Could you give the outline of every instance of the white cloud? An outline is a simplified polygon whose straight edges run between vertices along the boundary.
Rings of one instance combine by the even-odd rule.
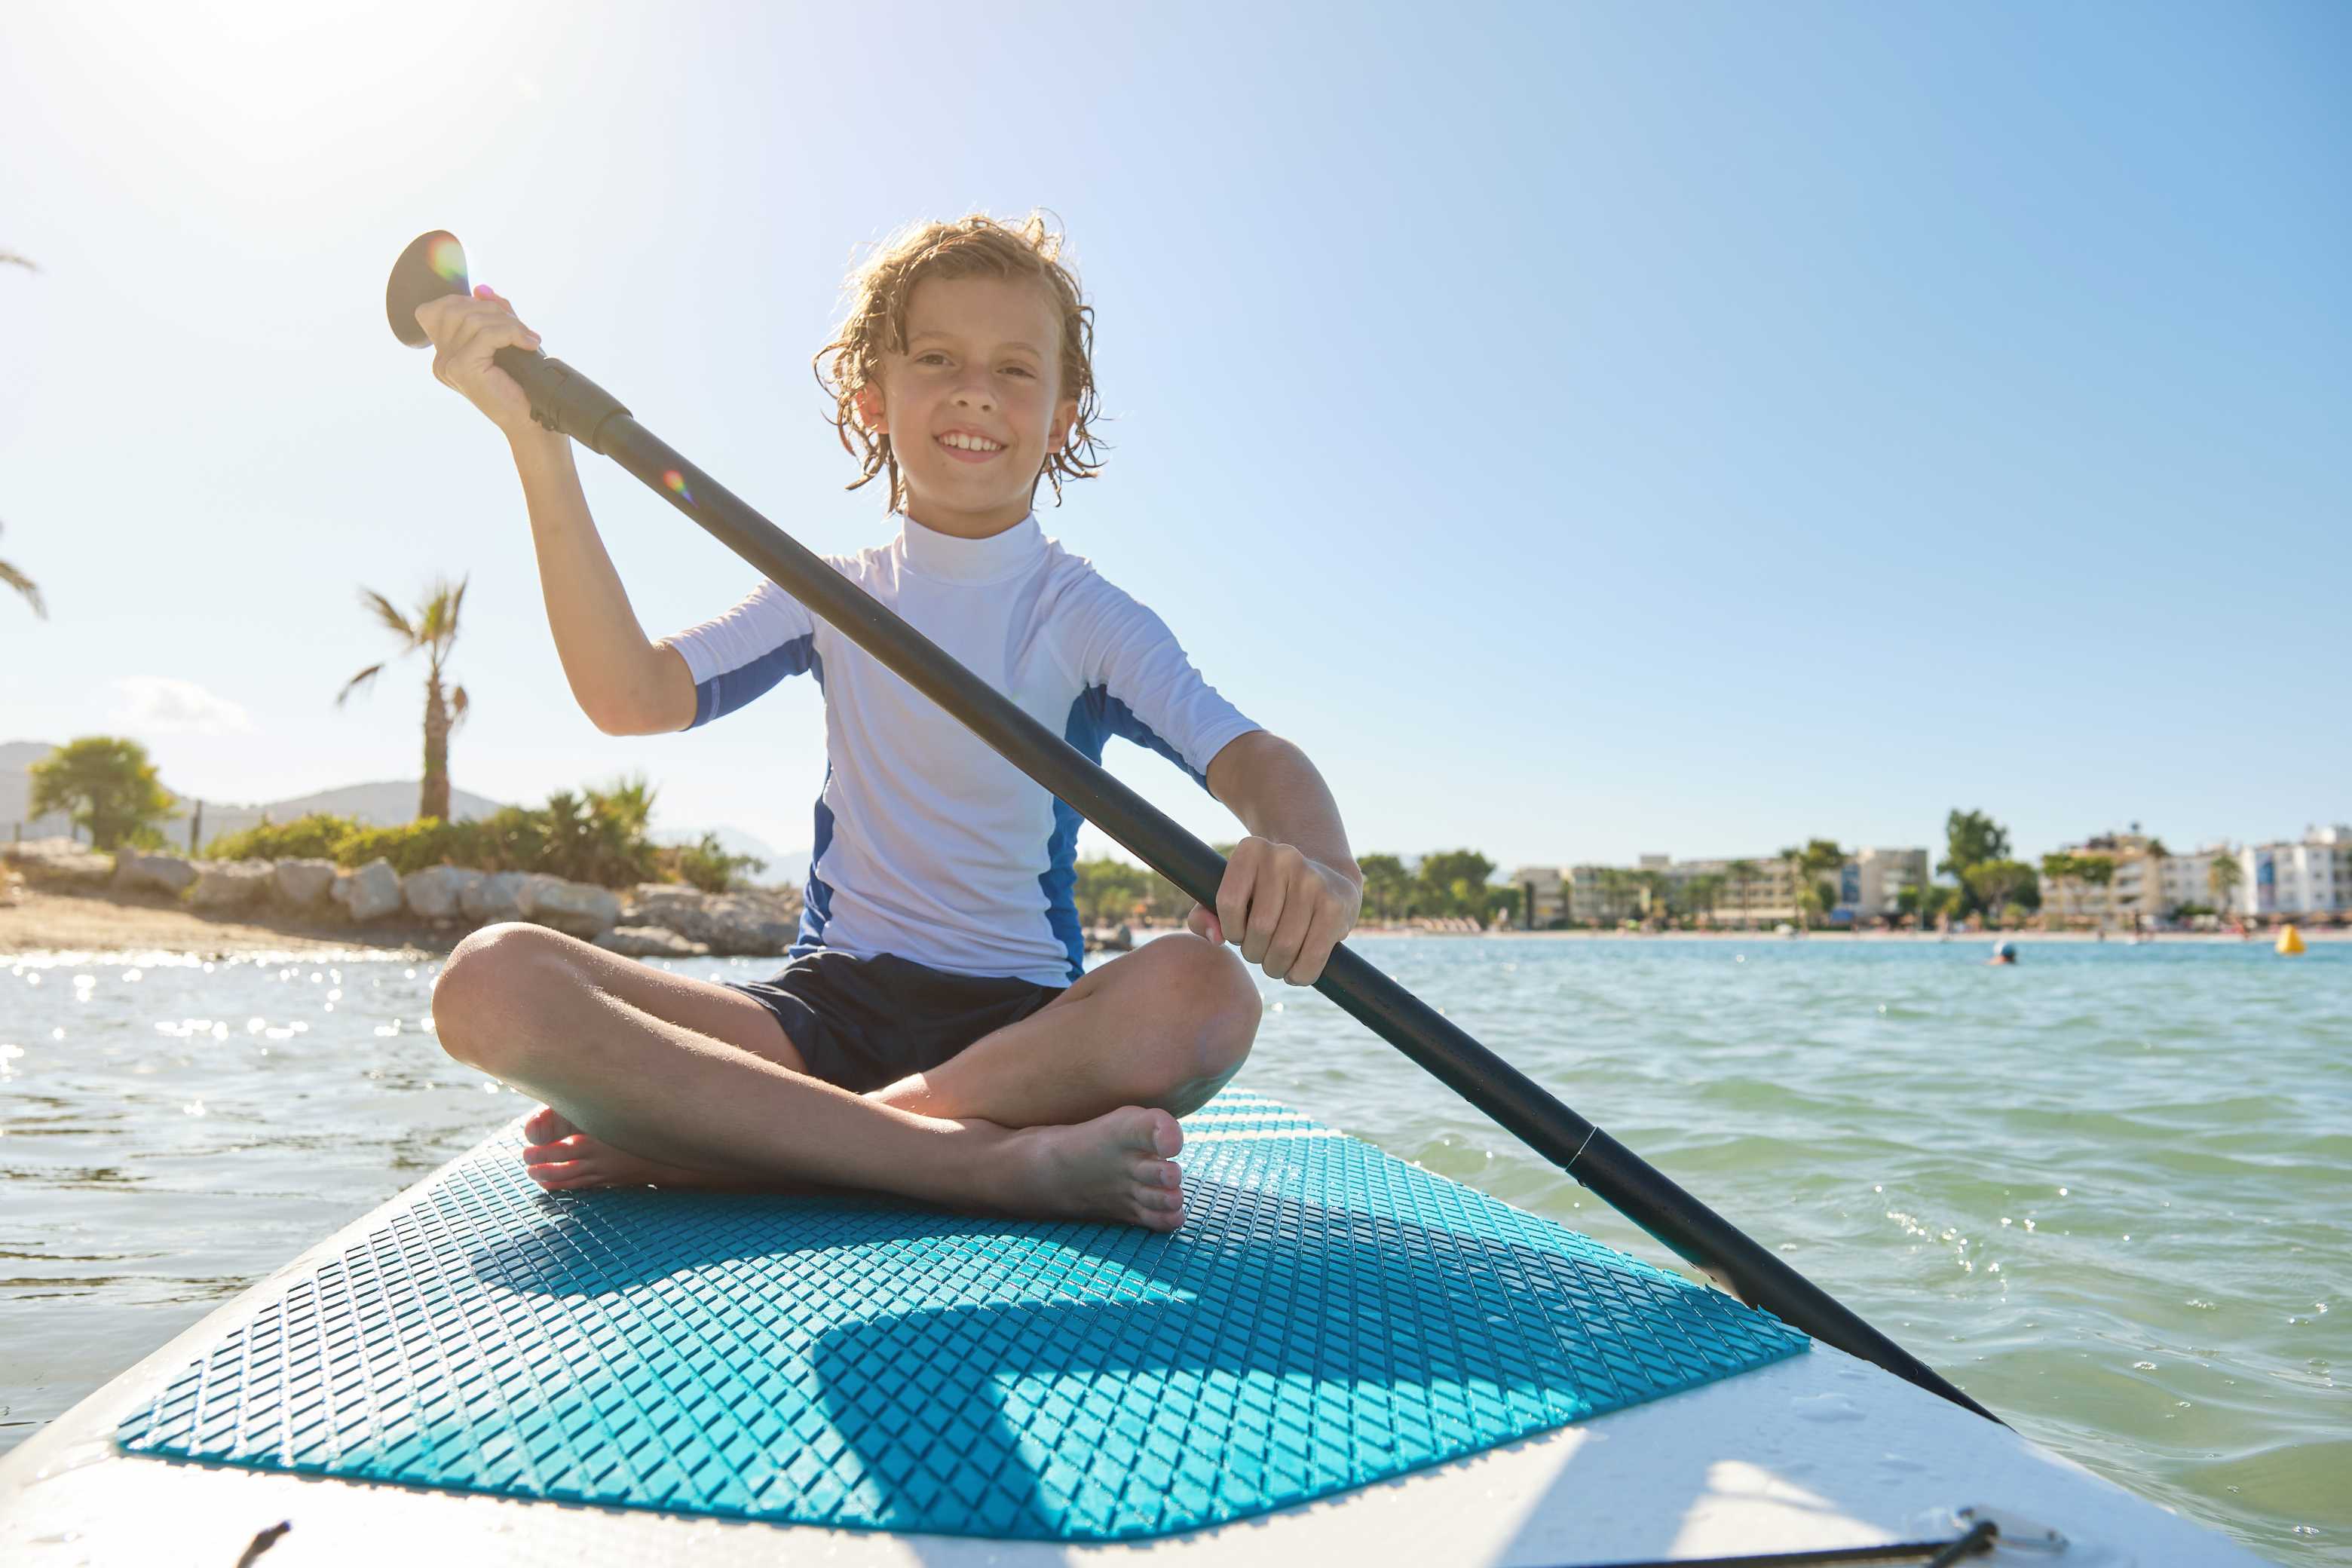
[[[171,678],[144,676],[119,679],[113,684],[124,700],[109,717],[115,726],[147,733],[224,735],[251,732],[254,728],[246,710],[237,704],[216,696],[193,682]]]

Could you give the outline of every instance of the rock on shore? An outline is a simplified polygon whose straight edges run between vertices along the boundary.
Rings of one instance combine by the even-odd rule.
[[[478,881],[467,884],[460,889],[459,903],[461,911],[467,920],[482,924],[520,920],[524,916],[519,895],[528,876],[519,872],[497,872],[483,875]]]
[[[297,858],[277,861],[272,876],[272,897],[287,908],[299,910],[312,908],[326,900],[336,880],[337,868],[331,861],[321,858]]]
[[[383,921],[396,913],[403,906],[401,881],[387,859],[379,858],[354,870],[338,875],[330,895],[356,925]]]
[[[115,858],[115,882],[126,890],[158,891],[177,897],[196,882],[199,873],[191,862],[174,856],[122,850]]]
[[[589,884],[574,882],[544,874],[534,874],[527,878],[518,892],[518,902],[527,919],[578,936],[592,938],[619,924],[622,910],[620,898],[609,889]]]
[[[453,921],[460,916],[464,891],[483,880],[485,874],[478,870],[442,865],[413,872],[402,880],[402,897],[408,910],[419,918],[434,922]]]
[[[315,914],[331,907],[355,926],[412,920],[447,929],[518,920],[535,921],[638,957],[782,956],[798,936],[799,901],[790,894],[761,889],[713,894],[683,885],[643,883],[626,893],[541,873],[488,872],[446,865],[425,868],[404,878],[382,857],[352,870],[322,859],[205,861],[132,850],[103,857],[61,840],[56,847],[15,847],[19,859],[38,861],[55,881],[78,880],[127,893],[163,893],[204,912],[223,913],[265,905]]]
[[[674,931],[655,926],[615,926],[595,938],[595,945],[625,956],[637,957],[697,957],[709,955],[710,950],[706,944],[690,941]]]
[[[632,923],[667,928],[719,955],[780,956],[788,951],[798,933],[799,910],[790,900],[771,893],[751,892],[713,894],[675,884],[640,884],[633,889],[626,917]]]
[[[89,850],[72,839],[59,837],[0,845],[0,856],[45,883],[88,889],[100,888],[118,874],[114,857]]]
[[[257,860],[194,863],[196,879],[185,895],[193,908],[213,910],[240,909],[250,905],[266,894],[274,876],[273,863]]]

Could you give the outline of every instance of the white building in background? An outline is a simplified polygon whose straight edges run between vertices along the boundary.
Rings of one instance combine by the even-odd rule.
[[[1557,867],[1522,867],[1509,873],[1509,882],[1522,890],[1525,906],[1521,911],[1521,918],[1530,929],[1542,929],[1566,913],[1567,886],[1564,869]]]
[[[2227,900],[2217,899],[2211,880],[2212,867],[2219,858],[2234,858],[2238,853],[2223,840],[2201,847],[2190,854],[2168,856],[2159,862],[2159,913],[2168,917],[2183,907],[2199,907],[2224,913],[2237,912],[2240,889],[2234,889]]]
[[[2164,868],[2172,860],[2159,839],[2138,832],[2137,823],[2132,832],[2095,835],[2077,844],[2063,845],[2057,852],[2082,861],[2104,861],[2111,869],[2104,884],[2079,876],[2055,879],[2044,873],[2038,877],[2044,921],[2063,925],[2086,921],[2102,929],[2167,918],[2179,901],[2210,902],[2210,897],[2183,900],[2170,898]]]
[[[1594,920],[1614,921],[1639,916],[1646,907],[1645,890],[1625,880],[1630,875],[1622,868],[1586,865],[1565,868],[1564,875],[1567,889],[1565,900],[1568,916],[1577,923]]]
[[[1881,919],[1900,913],[1899,898],[1906,889],[1925,889],[1929,882],[1928,852],[1924,848],[1862,848],[1845,861],[1840,874],[1840,909],[1847,918]]]
[[[2210,873],[2217,859],[2235,858],[2242,874],[2222,914],[2282,918],[2326,914],[2352,917],[2352,825],[2308,828],[2303,840],[2236,847],[2219,840],[2183,856],[2167,853],[2160,840],[2137,832],[2101,834],[2063,847],[2065,854],[2110,861],[2115,870],[2105,885],[2042,878],[2042,912],[2062,921],[2123,927],[2140,921],[2167,920],[2183,907],[2216,908]],[[1663,879],[1660,889],[1678,913],[1701,901],[1716,925],[1768,925],[1798,918],[1797,879],[1780,857],[1675,861],[1666,855],[1643,855],[1633,868],[1528,867],[1510,872],[1511,883],[1530,890],[1531,921],[1538,928],[1558,920],[1612,922],[1657,914],[1646,879]],[[1895,916],[1904,889],[1929,886],[1930,852],[1923,847],[1858,849],[1834,874],[1839,896],[1832,921],[1875,920]],[[1709,879],[1708,889],[1690,888],[1700,878]]]
[[[2303,841],[2249,846],[2240,852],[2242,879],[2238,891],[2238,911],[2248,915],[2279,917],[2352,913],[2352,826],[2308,828]]]
[[[1776,855],[1676,861],[1667,855],[1642,855],[1633,868],[1523,866],[1509,873],[1534,925],[1539,927],[1563,918],[1574,923],[1617,921],[1667,914],[1702,913],[1717,926],[1765,926],[1799,918],[1798,879],[1787,862]],[[1837,922],[1893,917],[1906,888],[1924,888],[1929,881],[1929,850],[1911,847],[1861,849],[1822,879],[1834,881],[1838,896],[1831,918]]]

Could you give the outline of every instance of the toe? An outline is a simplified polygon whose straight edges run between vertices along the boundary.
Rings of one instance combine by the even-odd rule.
[[[525,1120],[523,1130],[526,1139],[535,1144],[551,1143],[578,1131],[577,1128],[551,1107],[542,1106]]]
[[[535,1166],[576,1160],[583,1153],[585,1141],[579,1134],[572,1134],[543,1142],[527,1144],[522,1152],[525,1164]]]
[[[1181,1146],[1181,1134],[1174,1118],[1163,1110],[1156,1108],[1128,1108],[1122,1114],[1130,1119],[1120,1128],[1121,1141],[1137,1152],[1166,1159],[1179,1152]]]

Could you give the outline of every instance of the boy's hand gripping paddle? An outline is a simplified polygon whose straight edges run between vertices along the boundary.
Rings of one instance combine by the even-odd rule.
[[[566,433],[591,449],[605,455],[596,435],[613,416],[627,416],[627,408],[572,367],[541,352],[508,346],[494,351],[492,362],[514,378],[530,398],[533,419],[548,430]],[[446,230],[435,230],[420,236],[403,251],[387,281],[386,311],[394,336],[407,347],[427,347],[431,341],[416,320],[416,310],[435,298],[472,293],[462,244]]]
[[[1005,758],[1202,904],[1213,907],[1225,860],[1096,764],[639,425],[619,402],[564,363],[509,346],[493,356],[530,396],[535,419],[617,462],[812,611],[948,711]],[[1344,945],[1334,948],[1317,989],[1727,1290],[1807,1332],[1989,1419],[1999,1419],[1790,1267]],[[428,341],[415,320],[416,307],[440,295],[470,293],[463,249],[446,230],[420,236],[403,254],[387,286],[387,311],[394,335],[414,347]]]

